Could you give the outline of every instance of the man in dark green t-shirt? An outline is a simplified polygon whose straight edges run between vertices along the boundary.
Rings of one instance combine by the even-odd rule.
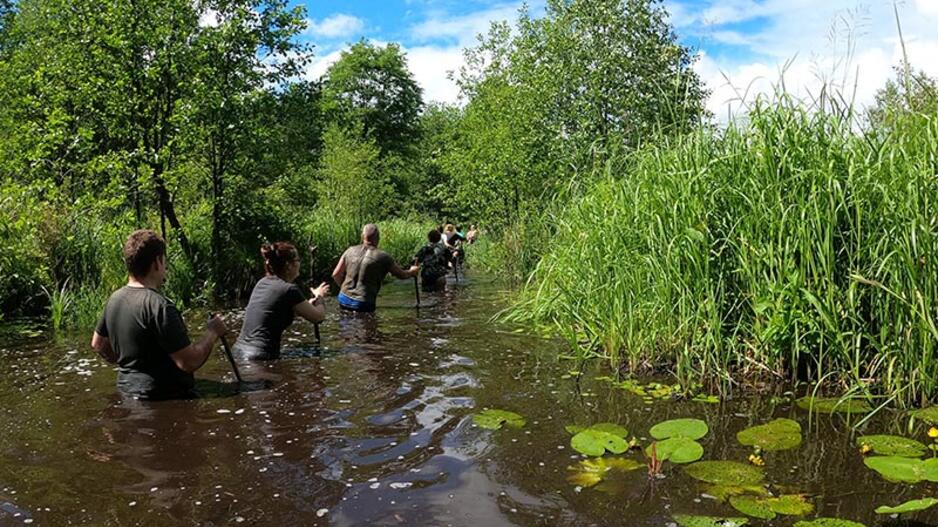
[[[396,264],[391,256],[378,248],[380,234],[377,225],[367,224],[362,229],[362,244],[348,248],[340,259],[332,274],[333,278],[340,287],[338,298],[339,304],[345,310],[361,312],[373,312],[376,307],[376,300],[383,281],[389,273],[402,280],[415,277],[420,270],[419,266],[411,266],[406,272]]]
[[[181,315],[173,303],[158,291],[166,276],[165,243],[155,232],[148,230],[137,230],[129,236],[123,247],[123,256],[129,275],[128,284],[111,295],[92,337],[91,346],[106,360],[119,366],[117,386],[124,393],[143,399],[189,398],[194,395],[194,372],[204,364],[218,339],[227,331],[222,318],[215,316],[209,322],[206,334],[195,343],[191,342]]]

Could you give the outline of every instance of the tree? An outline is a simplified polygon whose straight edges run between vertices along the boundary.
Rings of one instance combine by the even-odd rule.
[[[355,44],[348,50],[342,52],[340,59],[328,69],[324,78],[323,108],[329,122],[343,126],[347,129],[359,128],[365,138],[373,140],[383,154],[393,153],[406,156],[410,147],[419,136],[418,117],[423,104],[421,90],[408,69],[405,57],[399,46],[392,43],[382,47],[371,44],[363,40]]]
[[[320,199],[321,207],[340,216],[356,218],[359,225],[382,218],[388,211],[393,194],[393,188],[382,170],[380,154],[380,150],[372,140],[362,138],[362,132],[353,129],[349,131],[343,127],[333,124],[327,128],[323,138],[323,151],[320,170]]]
[[[938,79],[930,77],[922,71],[911,72],[905,80],[905,69],[896,68],[896,79],[890,79],[883,88],[876,92],[874,105],[869,108],[867,117],[872,129],[887,131],[893,129],[898,118],[904,113],[915,112],[934,115],[938,113]]]

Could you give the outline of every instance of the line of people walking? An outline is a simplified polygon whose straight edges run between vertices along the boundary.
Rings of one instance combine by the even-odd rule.
[[[216,343],[228,330],[224,320],[217,315],[211,317],[201,338],[193,342],[176,305],[159,291],[167,275],[165,242],[152,230],[137,230],[127,238],[122,251],[128,274],[127,284],[111,294],[92,335],[91,347],[105,360],[118,366],[117,385],[120,391],[135,398],[151,400],[195,397],[194,372],[204,365]],[[457,269],[465,257],[462,243],[474,243],[479,231],[474,226],[464,235],[451,224],[428,233],[428,244],[420,249],[409,269],[402,269],[389,254],[379,249],[380,233],[376,224],[363,226],[360,244],[349,248],[342,255],[331,275],[340,288],[337,298],[341,309],[350,312],[369,313],[375,311],[378,294],[388,273],[401,280],[421,275],[424,290],[432,291],[444,287],[448,269]],[[301,261],[298,250],[289,242],[278,242],[261,246],[265,273],[252,290],[234,352],[240,360],[267,360],[280,358],[282,334],[297,317],[319,324],[325,317],[324,299],[330,294],[330,285],[324,282],[311,290],[308,300],[295,282],[300,273]]]

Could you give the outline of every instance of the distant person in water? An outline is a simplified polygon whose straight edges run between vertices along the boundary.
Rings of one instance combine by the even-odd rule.
[[[446,275],[448,271],[448,254],[447,249],[443,243],[441,233],[435,229],[428,232],[428,244],[421,248],[416,255],[415,259],[419,264],[422,284],[422,288],[427,291],[435,291],[444,288],[446,283]]]
[[[457,230],[453,224],[447,224],[445,228],[442,236],[444,244],[449,250],[450,256],[449,260],[452,267],[459,265],[464,260],[464,252],[461,243],[465,238]]]
[[[479,234],[476,224],[471,224],[469,230],[466,235],[466,240],[469,245],[473,244],[477,241]]]
[[[380,237],[378,227],[373,224],[367,224],[362,228],[362,244],[348,248],[340,259],[332,274],[337,284],[340,284],[340,292],[338,296],[339,306],[346,310],[360,312],[373,312],[376,307],[376,300],[384,279],[388,273],[402,280],[415,277],[420,270],[420,266],[413,266],[405,271],[396,264],[391,256],[378,248]]]
[[[292,282],[300,275],[300,260],[298,252],[292,244],[285,242],[261,245],[261,254],[264,260],[265,276],[258,281],[253,290],[245,312],[244,323],[234,347],[235,354],[246,360],[268,360],[280,358],[282,332],[293,323],[295,315],[314,323],[321,322],[325,316],[324,298],[329,294],[329,285],[325,283],[314,289],[310,289],[312,297],[307,301],[299,287]]]
[[[91,347],[109,362],[119,366],[117,386],[124,393],[138,398],[151,400],[177,398],[195,397],[193,375],[206,361],[216,342],[227,330],[222,318],[216,316],[209,320],[206,334],[195,343],[191,343],[185,323],[175,305],[158,291],[167,275],[165,242],[152,230],[137,230],[128,237],[123,247],[123,258],[129,275],[128,283],[110,296],[92,337]]]

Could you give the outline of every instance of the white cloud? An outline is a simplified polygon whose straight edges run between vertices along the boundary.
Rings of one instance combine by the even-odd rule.
[[[450,71],[458,71],[464,63],[462,49],[458,46],[441,48],[439,47],[427,46],[423,47],[416,47],[406,51],[409,67],[413,74],[415,79],[424,91],[424,102],[437,102],[454,103],[458,101],[459,90],[455,82],[447,78]]]
[[[331,65],[338,61],[341,56],[341,52],[348,48],[336,50],[322,56],[315,56],[307,66],[305,76],[307,80],[318,80],[323,76]]]
[[[933,16],[938,17],[938,0],[915,0],[915,5],[918,11],[922,14],[929,16]]]
[[[308,20],[307,33],[315,37],[330,38],[338,38],[350,36],[362,31],[364,27],[364,22],[360,19],[351,15],[339,13],[318,21],[312,19]]]

